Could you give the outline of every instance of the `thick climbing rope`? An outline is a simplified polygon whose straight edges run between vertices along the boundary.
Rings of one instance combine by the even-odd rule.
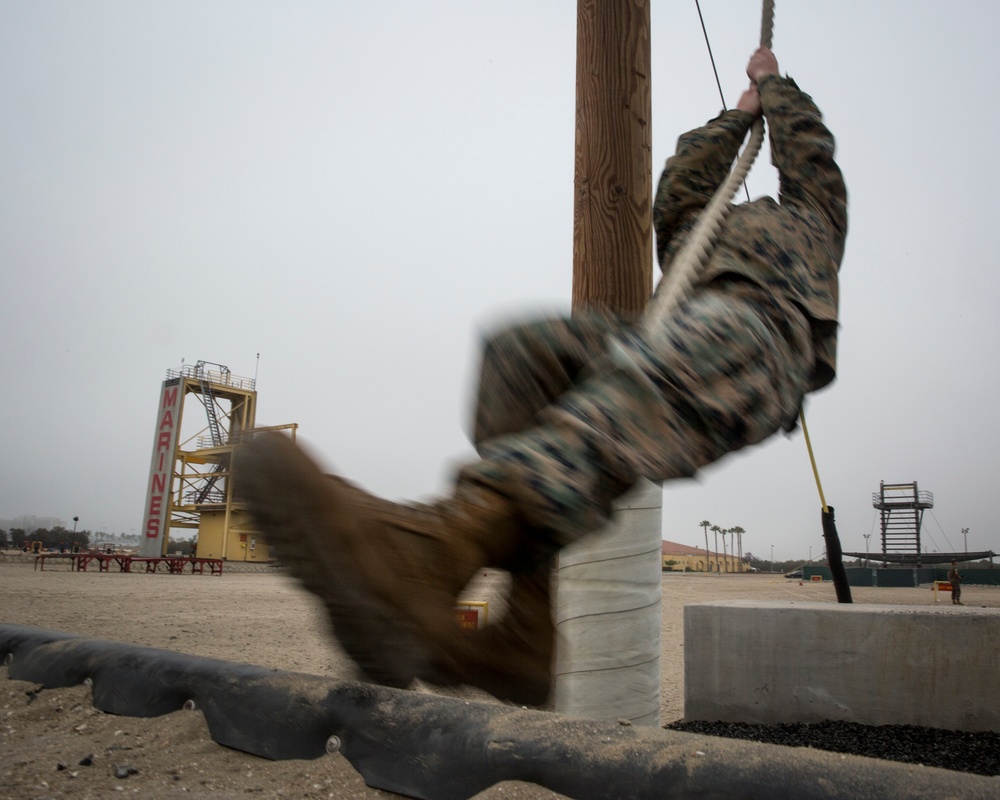
[[[763,119],[759,118],[753,123],[749,140],[731,173],[718,189],[702,213],[686,243],[675,258],[669,278],[663,282],[652,299],[643,319],[643,333],[655,335],[663,320],[689,293],[694,281],[706,263],[716,242],[723,223],[732,207],[731,202],[738,188],[744,181],[763,143],[764,131]],[[760,45],[770,49],[773,37],[774,0],[763,0]],[[824,514],[830,512],[826,502],[805,420],[804,412],[800,412],[800,420]]]
[[[749,141],[738,159],[737,164],[706,206],[687,241],[675,258],[672,265],[669,279],[661,282],[644,315],[642,325],[644,334],[652,335],[660,328],[663,318],[672,312],[683,298],[688,295],[695,279],[706,263],[716,242],[723,223],[731,208],[732,199],[748,173],[762,145],[764,136],[764,120],[759,117],[752,125]],[[773,33],[774,0],[763,0],[760,46],[771,48]]]
[[[661,282],[643,317],[640,328],[645,335],[655,337],[664,320],[689,293],[696,278],[705,265],[718,238],[718,234],[730,210],[733,197],[749,171],[763,143],[764,133],[763,118],[758,117],[752,125],[749,140],[730,174],[713,196],[699,218],[687,241],[675,258],[668,278]],[[826,503],[803,410],[799,416],[822,508],[822,518],[828,558],[839,602],[844,603],[852,602],[834,518],[833,510]],[[760,45],[771,49],[773,34],[774,0],[763,0]]]

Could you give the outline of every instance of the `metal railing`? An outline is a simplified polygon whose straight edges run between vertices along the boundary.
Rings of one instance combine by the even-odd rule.
[[[165,372],[168,380],[184,377],[199,380],[203,378],[215,384],[227,386],[239,389],[250,390],[255,390],[255,380],[251,378],[235,376],[227,372],[212,370],[199,370],[195,365],[184,365],[180,370],[169,369]]]
[[[872,500],[873,506],[877,508],[886,507],[910,507],[916,505],[928,507],[933,507],[934,503],[933,492],[919,490],[914,497],[912,491],[909,495],[877,492],[872,492]]]

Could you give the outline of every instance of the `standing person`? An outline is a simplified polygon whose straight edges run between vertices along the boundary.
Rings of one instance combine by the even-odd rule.
[[[962,579],[957,565],[957,561],[953,560],[947,576],[949,582],[951,586],[951,591],[952,603],[958,605],[964,605],[961,601],[961,587]]]
[[[607,523],[614,500],[642,477],[656,482],[688,476],[727,454],[794,428],[805,394],[828,385],[835,377],[838,277],[847,229],[847,197],[842,175],[834,160],[834,141],[813,101],[780,73],[773,52],[763,47],[752,55],[746,72],[752,83],[735,108],[682,137],[660,180],[653,210],[659,260],[665,275],[699,215],[725,177],[753,120],[762,113],[769,124],[772,159],[780,174],[779,201],[767,197],[732,208],[711,257],[686,298],[669,317],[627,325],[602,317],[544,320],[503,331],[485,344],[474,435],[480,460],[459,470],[453,495],[435,503],[406,505],[382,500],[341,479],[325,475],[296,445],[277,435],[256,437],[237,452],[236,491],[293,575],[325,602],[336,638],[371,680],[402,687],[416,678],[444,684],[467,683],[520,703],[541,703],[550,691],[553,630],[549,606],[548,567],[556,551]],[[511,612],[500,622],[470,636],[459,631],[453,611],[457,595],[477,570],[488,565],[513,573]]]

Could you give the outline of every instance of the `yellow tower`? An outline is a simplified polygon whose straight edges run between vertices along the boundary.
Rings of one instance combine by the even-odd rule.
[[[253,530],[244,514],[233,507],[230,476],[233,451],[241,436],[255,429],[256,399],[255,380],[233,376],[227,366],[199,360],[196,365],[168,371],[160,392],[139,555],[150,556],[169,555],[170,529],[197,529],[197,556],[235,561],[270,561],[269,548],[262,535]],[[276,426],[290,431],[294,439],[297,425]]]

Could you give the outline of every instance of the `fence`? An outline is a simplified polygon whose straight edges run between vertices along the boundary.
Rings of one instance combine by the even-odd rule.
[[[933,584],[935,580],[947,580],[947,568],[859,568],[846,568],[849,585],[861,587],[914,587]],[[963,585],[983,585],[1000,586],[1000,570],[978,568],[978,569],[960,569]],[[829,567],[807,566],[803,570],[803,581],[811,581],[815,575],[826,581],[833,580]]]

